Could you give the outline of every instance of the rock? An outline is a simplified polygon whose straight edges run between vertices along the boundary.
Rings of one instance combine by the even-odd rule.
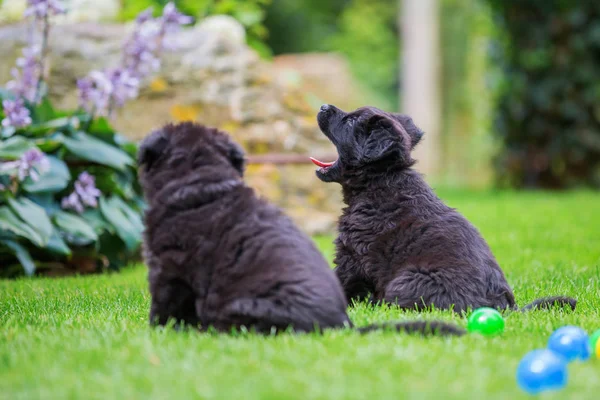
[[[113,21],[117,18],[121,9],[120,0],[63,0],[68,12],[64,15],[57,18],[58,23],[89,22]]]
[[[139,99],[129,102],[118,114],[114,124],[123,134],[134,140],[141,139],[151,130],[167,122],[193,120],[225,130],[244,146],[249,153],[294,153],[320,155],[333,152],[334,148],[317,127],[315,116],[317,104],[312,104],[297,83],[276,79],[273,65],[260,59],[245,43],[244,29],[235,19],[224,16],[208,17],[197,25],[172,36],[169,41],[175,49],[164,55],[162,71],[143,84]],[[118,65],[122,43],[132,25],[100,24],[87,22],[74,24],[61,24],[53,27],[50,43],[50,95],[58,108],[75,108],[77,104],[76,80],[91,71]],[[252,165],[248,168],[247,179],[261,194],[285,208],[308,233],[322,233],[333,230],[340,207],[339,187],[322,183],[315,178],[312,164],[290,166]],[[0,27],[0,83],[10,79],[9,72],[26,38],[26,27],[21,24]]]
[[[314,102],[334,104],[342,109],[350,110],[367,105],[379,105],[383,106],[377,96],[355,80],[349,67],[349,63],[342,55],[333,53],[304,53],[300,54],[287,54],[276,56],[273,62],[273,77],[279,83],[285,85],[292,85],[312,97]]]
[[[119,0],[63,0],[63,4],[67,7],[68,13],[55,18],[55,22],[59,24],[63,23],[111,21],[115,20],[121,10],[121,5]],[[0,23],[21,21],[26,7],[26,0],[5,0],[0,2]]]

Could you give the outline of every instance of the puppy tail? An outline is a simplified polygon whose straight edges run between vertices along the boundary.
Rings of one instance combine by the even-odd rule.
[[[380,330],[395,330],[393,331],[413,334],[419,334],[423,336],[462,336],[467,332],[457,325],[440,321],[410,321],[406,322],[387,323],[379,324],[374,324],[355,329],[362,334]]]
[[[576,308],[577,300],[573,298],[564,296],[553,296],[549,297],[544,297],[536,300],[519,309],[520,312],[532,310],[544,309],[548,309],[556,307],[564,307],[569,306],[573,312]]]

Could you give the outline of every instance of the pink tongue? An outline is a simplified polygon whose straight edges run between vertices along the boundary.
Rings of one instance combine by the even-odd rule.
[[[332,166],[335,162],[323,162],[316,159],[312,157],[310,157],[310,160],[316,165],[320,167],[324,167],[324,168]]]

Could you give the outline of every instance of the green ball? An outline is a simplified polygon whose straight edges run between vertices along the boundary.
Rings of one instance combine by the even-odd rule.
[[[592,351],[593,352],[597,349],[599,345],[598,344],[600,341],[600,330],[596,330],[590,337],[590,343]],[[600,356],[598,357],[599,359],[600,357]]]
[[[475,310],[469,317],[467,327],[469,332],[481,334],[485,336],[492,336],[500,334],[504,331],[505,322],[501,314],[497,310],[490,308],[484,307]]]

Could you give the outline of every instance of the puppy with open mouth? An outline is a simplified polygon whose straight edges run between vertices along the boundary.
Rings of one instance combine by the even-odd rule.
[[[205,330],[210,327],[226,332],[244,327],[262,333],[291,329],[302,332],[331,328],[353,326],[346,312],[347,303],[340,285],[329,265],[309,237],[305,235],[276,207],[257,196],[243,181],[245,158],[241,147],[220,131],[191,123],[168,125],[152,133],[141,142],[139,151],[140,179],[148,207],[145,214],[144,256],[149,269],[149,282],[151,297],[150,319],[153,324],[165,325],[169,319]],[[434,321],[409,321],[389,325],[391,329],[407,332],[461,335],[464,330],[452,324]],[[379,324],[358,329],[363,332],[381,328]]]
[[[516,309],[514,295],[490,249],[476,228],[455,210],[445,205],[412,167],[416,163],[410,153],[423,137],[423,133],[407,115],[388,113],[373,107],[364,107],[347,113],[331,105],[323,105],[317,116],[319,127],[337,148],[339,158],[332,162],[313,161],[319,168],[315,174],[321,181],[341,183],[345,207],[339,220],[339,235],[336,241],[335,272],[340,280],[348,301],[364,299],[370,295],[372,301],[394,303],[405,309],[423,309],[432,307],[462,312],[469,308],[490,307],[501,309]],[[566,305],[575,308],[576,299],[559,296],[539,299],[522,309]]]

